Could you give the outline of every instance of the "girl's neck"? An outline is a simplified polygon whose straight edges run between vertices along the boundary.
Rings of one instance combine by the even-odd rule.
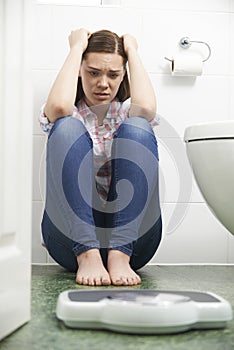
[[[98,124],[101,125],[103,124],[104,117],[105,118],[110,106],[110,104],[100,104],[102,105],[98,105],[89,107],[92,112],[95,113],[98,119]]]

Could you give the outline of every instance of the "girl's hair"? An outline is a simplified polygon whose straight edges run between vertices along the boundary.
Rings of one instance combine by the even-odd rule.
[[[92,33],[88,41],[88,45],[84,53],[83,52],[82,60],[85,59],[86,55],[91,52],[97,52],[116,53],[120,55],[123,59],[124,68],[126,69],[127,57],[124,51],[123,39],[121,38],[115,33],[108,30],[102,30]],[[122,102],[126,100],[126,99],[130,97],[130,88],[127,71],[126,72],[120,86],[116,96]],[[76,105],[80,99],[84,96],[84,92],[82,86],[81,78],[79,76],[78,80],[77,93],[75,103]]]

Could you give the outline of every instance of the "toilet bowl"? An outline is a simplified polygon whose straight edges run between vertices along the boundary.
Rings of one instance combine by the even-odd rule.
[[[184,134],[184,139],[186,146],[187,155],[191,165],[198,186],[206,202],[219,221],[234,235],[234,119],[233,121],[229,121],[206,123],[199,124],[187,127]]]

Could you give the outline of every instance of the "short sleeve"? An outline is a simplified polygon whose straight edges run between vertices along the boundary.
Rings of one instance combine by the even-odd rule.
[[[160,115],[158,114],[156,114],[154,118],[150,121],[151,126],[154,127],[160,124]]]
[[[41,128],[43,132],[48,133],[49,133],[49,132],[53,126],[54,123],[49,122],[49,121],[45,114],[44,110],[46,103],[44,103],[41,108],[40,110],[39,119],[39,123]]]
[[[119,111],[119,115],[120,115],[122,120],[126,120],[129,116],[129,111],[131,106],[131,102],[130,98],[126,100],[122,103],[121,102],[121,107]]]

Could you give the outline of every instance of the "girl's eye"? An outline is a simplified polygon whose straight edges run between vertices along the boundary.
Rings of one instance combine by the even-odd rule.
[[[94,71],[90,71],[89,74],[93,77],[94,77],[98,76],[98,72]]]
[[[110,77],[113,79],[117,78],[118,76],[119,75],[115,73],[111,73],[113,74],[110,74]]]

